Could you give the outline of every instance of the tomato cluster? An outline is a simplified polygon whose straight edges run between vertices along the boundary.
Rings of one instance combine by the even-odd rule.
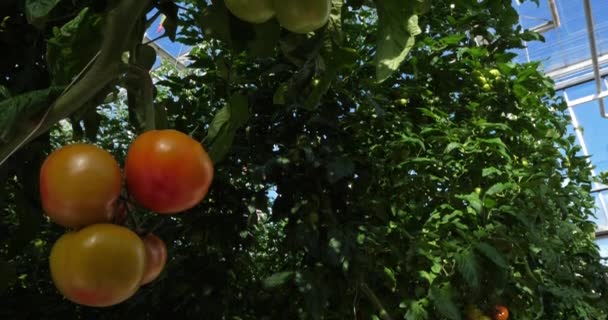
[[[137,292],[140,287],[153,281],[160,275],[167,261],[167,249],[163,240],[150,232],[142,237],[123,225],[127,216],[132,210],[134,204],[120,199],[123,182],[123,175],[117,162],[108,152],[96,146],[88,144],[72,144],[54,151],[47,158],[40,169],[40,190],[42,205],[45,213],[53,222],[73,230],[60,237],[53,246],[50,256],[50,266],[51,276],[57,288],[67,299],[82,305],[97,307],[111,306],[123,302]],[[194,207],[205,198],[213,178],[213,164],[202,145],[186,134],[173,130],[147,131],[135,139],[129,148],[125,162],[124,177],[129,195],[143,207],[160,214],[176,214]]]
[[[291,32],[305,34],[316,30],[322,27],[328,22],[331,9],[331,0],[309,0],[305,1],[299,0],[225,0],[224,2],[229,11],[235,16],[240,19],[252,23],[263,23],[275,16],[280,25]]]

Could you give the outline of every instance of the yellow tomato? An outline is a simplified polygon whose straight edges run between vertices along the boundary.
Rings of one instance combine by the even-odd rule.
[[[42,205],[46,214],[56,223],[66,227],[76,228],[96,223],[107,222],[111,220],[113,216],[115,203],[120,194],[122,182],[120,167],[114,158],[106,151],[96,146],[87,144],[73,144],[61,148],[51,153],[42,165],[40,172],[40,190]]]
[[[131,297],[139,288],[146,266],[146,250],[143,242],[138,235],[125,227],[109,224],[95,224],[74,232],[69,232],[60,237],[51,250],[50,259],[50,270],[53,281],[58,290],[68,299],[78,304],[95,307],[102,307],[111,306],[122,302]]]

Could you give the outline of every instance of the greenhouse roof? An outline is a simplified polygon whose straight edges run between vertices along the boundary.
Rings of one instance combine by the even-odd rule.
[[[535,29],[543,33],[546,42],[536,42],[528,44],[527,48],[521,51],[518,58],[520,62],[531,61],[541,61],[545,72],[555,81],[558,94],[562,95],[568,104],[572,121],[571,132],[576,134],[578,142],[582,148],[582,154],[589,156],[595,174],[608,170],[608,145],[604,138],[608,121],[603,101],[608,92],[608,81],[605,76],[608,72],[608,20],[602,18],[602,14],[608,10],[608,2],[601,0],[541,0],[539,7],[529,1],[523,4],[516,3],[520,16],[521,25],[527,28]],[[597,222],[599,231],[608,231],[608,191],[603,191],[606,186],[594,185],[597,208]]]

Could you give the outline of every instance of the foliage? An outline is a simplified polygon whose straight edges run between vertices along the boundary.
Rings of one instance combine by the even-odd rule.
[[[22,111],[28,98],[36,110],[24,112],[11,109],[12,103],[0,102],[11,121],[1,125],[3,156],[41,120],[45,123],[0,169],[4,192],[0,196],[1,210],[0,289],[4,289],[0,319],[151,319],[171,317],[190,319],[463,319],[465,305],[472,303],[488,310],[495,304],[507,305],[514,319],[607,319],[606,272],[595,244],[590,170],[586,158],[578,156],[574,137],[567,135],[568,116],[563,102],[556,98],[551,81],[539,72],[539,63],[515,64],[513,50],[541,36],[515,27],[519,18],[508,1],[334,0],[329,24],[315,33],[300,36],[285,31],[273,20],[256,26],[231,17],[221,1],[183,1],[180,15],[173,1],[145,4],[141,15],[121,15],[133,0],[64,2],[11,0],[0,3],[0,12],[10,18],[0,30],[0,43],[13,49],[0,64],[0,93]],[[124,304],[106,309],[81,308],[62,299],[50,281],[48,266],[48,249],[64,230],[41,218],[36,169],[51,149],[75,140],[94,140],[123,161],[126,148],[136,133],[151,126],[177,128],[201,141],[213,156],[217,173],[208,197],[199,207],[166,220],[137,208],[138,228],[151,229],[167,242],[169,258],[163,275]],[[153,89],[144,63],[138,63],[138,45],[146,23],[143,14],[154,6],[166,13],[174,37],[194,47],[189,68],[180,72],[166,63],[152,74],[158,79]],[[84,13],[96,15],[61,44],[100,48],[99,57],[80,74],[94,51],[75,55],[69,50],[46,56],[59,33],[82,19]],[[76,80],[57,101],[50,88],[76,76]],[[49,116],[41,116],[41,102],[52,96]],[[95,26],[105,20],[101,45]],[[118,20],[128,32],[112,33]],[[91,47],[81,45],[87,31]],[[79,102],[66,110],[66,100]],[[36,12],[36,23],[25,18]],[[57,121],[71,114],[71,122]],[[123,60],[122,50],[132,53]]]

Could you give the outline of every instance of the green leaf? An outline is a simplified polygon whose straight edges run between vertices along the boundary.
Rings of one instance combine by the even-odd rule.
[[[66,85],[70,83],[75,76],[79,74],[98,52],[103,38],[102,32],[103,22],[101,16],[91,13],[90,8],[85,8],[73,19],[60,28],[53,28],[53,37],[47,41],[47,53],[46,57],[52,75],[53,82],[58,85]]]
[[[56,7],[60,0],[26,0],[25,5],[25,11],[27,19],[29,23],[37,25],[44,22],[52,10]]]
[[[249,113],[247,97],[240,94],[235,94],[230,97],[227,105],[218,111],[211,124],[204,142],[204,144],[209,146],[209,154],[214,163],[220,162],[224,158],[231,148],[237,130],[244,126],[247,122],[249,118]]]
[[[46,110],[54,99],[63,91],[64,86],[54,86],[47,89],[32,91],[4,100],[0,102],[0,142],[6,142],[11,139],[17,126],[33,116]]]
[[[446,148],[445,147],[444,153],[449,153],[453,150],[462,146],[463,145],[457,142],[450,142]]]
[[[428,319],[428,313],[426,309],[426,306],[428,303],[427,297],[417,301],[413,301],[409,304],[407,313],[405,315],[405,319],[408,320],[424,320]]]
[[[483,243],[479,243],[475,244],[476,249],[479,251],[490,260],[497,266],[503,268],[508,268],[507,263],[505,259],[496,248],[486,243],[482,242]]]
[[[388,279],[390,283],[390,289],[393,290],[395,289],[397,285],[397,281],[394,274],[393,270],[387,267],[384,267],[384,273]]]
[[[405,3],[401,0],[384,0],[382,1],[375,1],[378,13],[378,37],[376,60],[376,73],[377,81],[381,82],[387,79],[393,72],[397,70],[415,44],[415,37],[422,32],[418,24],[418,15],[416,7],[425,1],[416,0]]]
[[[269,289],[275,288],[283,285],[288,281],[292,279],[295,273],[291,271],[285,271],[287,272],[282,272],[276,273],[268,277],[263,280],[262,284],[264,288]]]
[[[494,195],[498,193],[500,193],[512,187],[513,186],[509,183],[497,183],[493,185],[484,193],[487,195]]]
[[[469,249],[461,252],[456,255],[455,258],[458,270],[464,279],[470,287],[475,289],[479,288],[479,282],[480,278],[479,271],[479,267],[475,255],[473,251]]]
[[[498,175],[502,173],[502,171],[495,167],[487,167],[482,170],[482,177],[486,177],[496,175]]]
[[[444,316],[449,319],[456,320],[461,320],[461,315],[459,310],[453,300],[453,294],[451,286],[448,282],[441,287],[437,286],[432,286],[429,292],[429,298],[434,304],[438,311]]]

